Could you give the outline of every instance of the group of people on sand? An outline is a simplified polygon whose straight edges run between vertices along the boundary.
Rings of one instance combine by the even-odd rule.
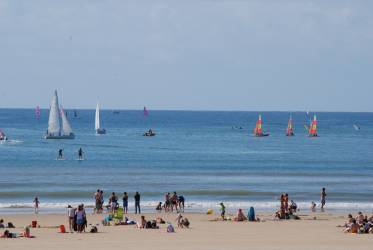
[[[298,210],[298,206],[292,199],[289,206],[289,196],[286,192],[285,194],[281,194],[280,199],[280,210],[278,210],[275,214],[275,219],[281,219],[279,220],[286,219],[299,219],[299,217],[295,214]]]
[[[15,227],[13,223],[12,222],[8,222],[7,225],[5,224],[3,219],[0,219],[0,229],[6,229],[0,236],[0,238],[17,238],[21,237],[30,238],[34,238],[34,236],[31,236],[30,226],[25,226],[22,232],[18,234],[17,233],[13,233],[8,229],[14,229]]]
[[[164,211],[167,212],[171,212],[176,211],[177,213],[182,212],[184,212],[185,204],[185,200],[184,196],[180,195],[177,194],[177,192],[173,192],[172,196],[169,192],[165,194],[165,200],[162,206],[162,202],[159,202],[156,208],[156,210],[160,212]]]
[[[109,212],[113,213],[120,207],[119,200],[119,199],[115,192],[112,192],[109,198],[108,203],[106,206],[104,206],[104,194],[103,190],[98,189],[95,193],[94,196],[95,202],[94,213],[102,213],[104,209],[104,207],[106,207]],[[135,213],[141,213],[140,201],[141,197],[140,193],[136,191],[134,195],[135,209]],[[123,209],[123,211],[126,215],[128,212],[128,208],[129,196],[127,192],[123,192],[122,201]]]
[[[348,221],[341,227],[344,227],[344,232],[347,233],[358,233],[360,234],[373,233],[373,214],[372,216],[368,218],[369,217],[361,212],[360,211],[356,217],[353,217],[350,213],[348,216]]]
[[[68,205],[68,210],[67,212],[68,216],[68,220],[70,233],[76,232],[80,233],[85,232],[87,225],[87,218],[84,206],[84,204],[82,204],[75,208],[70,205]]]

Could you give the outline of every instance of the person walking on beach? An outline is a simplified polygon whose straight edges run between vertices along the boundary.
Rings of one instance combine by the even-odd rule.
[[[224,204],[223,203],[223,202],[220,203],[221,209],[221,217],[224,222],[225,220],[225,214],[226,210],[224,209],[226,209]]]
[[[123,195],[123,199],[122,197],[123,203],[123,210],[126,215],[128,212],[128,196],[127,192],[124,192]]]
[[[141,214],[140,203],[140,196],[139,192],[136,192],[134,197],[135,201],[135,211],[136,215],[137,213]]]
[[[35,197],[33,202],[34,204],[34,210],[35,214],[38,214],[39,206],[40,202],[38,198],[39,197]]]
[[[100,191],[98,188],[97,191],[94,193],[95,205],[93,212],[93,213],[97,213],[98,214],[100,210]]]
[[[326,202],[326,191],[325,187],[323,187],[321,193],[321,209],[322,213],[324,211],[324,207]]]
[[[70,233],[73,233],[74,229],[75,217],[75,208],[74,208],[70,205],[68,205],[68,217],[69,227]]]

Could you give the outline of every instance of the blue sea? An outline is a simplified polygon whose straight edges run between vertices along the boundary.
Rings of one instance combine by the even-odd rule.
[[[309,138],[304,127],[314,113],[292,112],[296,137],[285,137],[289,112],[261,112],[264,130],[270,133],[269,137],[258,138],[251,136],[259,112],[249,112],[149,111],[149,116],[145,119],[141,110],[120,110],[119,114],[114,114],[112,110],[101,110],[101,125],[107,129],[107,135],[94,135],[94,110],[78,110],[75,118],[72,110],[67,110],[69,120],[76,136],[75,140],[46,140],[42,138],[47,128],[49,110],[41,110],[41,119],[36,119],[34,109],[0,109],[0,126],[12,141],[0,144],[0,213],[23,213],[32,212],[32,201],[35,196],[40,197],[41,211],[50,212],[64,211],[67,204],[83,203],[93,205],[93,193],[98,189],[104,189],[106,202],[111,192],[121,193],[129,191],[131,198],[136,190],[142,194],[142,207],[152,212],[157,202],[163,201],[164,193],[174,191],[185,196],[188,211],[204,211],[208,208],[216,208],[218,203],[223,201],[230,210],[254,206],[257,210],[274,211],[279,205],[278,199],[281,193],[287,193],[303,209],[308,209],[312,200],[319,204],[321,187],[325,187],[327,192],[327,209],[373,211],[373,113],[317,113],[319,138]],[[142,137],[143,133],[150,127],[158,134],[154,137]],[[62,161],[56,160],[57,152],[62,147],[67,160]],[[77,161],[77,151],[81,146],[85,154],[85,161]],[[356,131],[352,124],[357,124],[361,129]]]

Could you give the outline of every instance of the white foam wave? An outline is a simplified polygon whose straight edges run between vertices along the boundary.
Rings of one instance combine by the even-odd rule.
[[[233,210],[239,208],[246,209],[252,206],[253,207],[258,210],[273,211],[279,208],[279,202],[265,201],[224,201],[225,206],[229,209]],[[356,210],[373,211],[373,203],[369,203],[365,202],[364,203],[344,202],[331,202],[326,204],[326,209],[339,210]],[[40,208],[48,210],[49,209],[53,210],[56,209],[65,209],[69,205],[76,207],[81,203],[85,204],[86,207],[90,208],[94,208],[94,203],[90,202],[86,202],[76,202],[68,203],[63,202],[59,203],[57,202],[41,203]],[[220,208],[219,203],[221,202],[213,201],[190,201],[186,203],[186,207],[198,211],[204,211],[209,208],[216,209]],[[0,209],[28,209],[33,208],[33,203],[0,203]],[[154,209],[158,203],[157,201],[144,201],[140,204],[143,208]],[[302,210],[310,210],[310,202],[298,202],[298,207]],[[134,203],[130,202],[128,207],[134,207]]]

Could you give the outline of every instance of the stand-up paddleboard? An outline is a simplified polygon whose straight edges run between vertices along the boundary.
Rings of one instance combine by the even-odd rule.
[[[79,161],[84,161],[86,159],[84,158],[77,158],[74,160]]]
[[[56,158],[55,160],[59,161],[63,161],[67,159],[65,158]]]

